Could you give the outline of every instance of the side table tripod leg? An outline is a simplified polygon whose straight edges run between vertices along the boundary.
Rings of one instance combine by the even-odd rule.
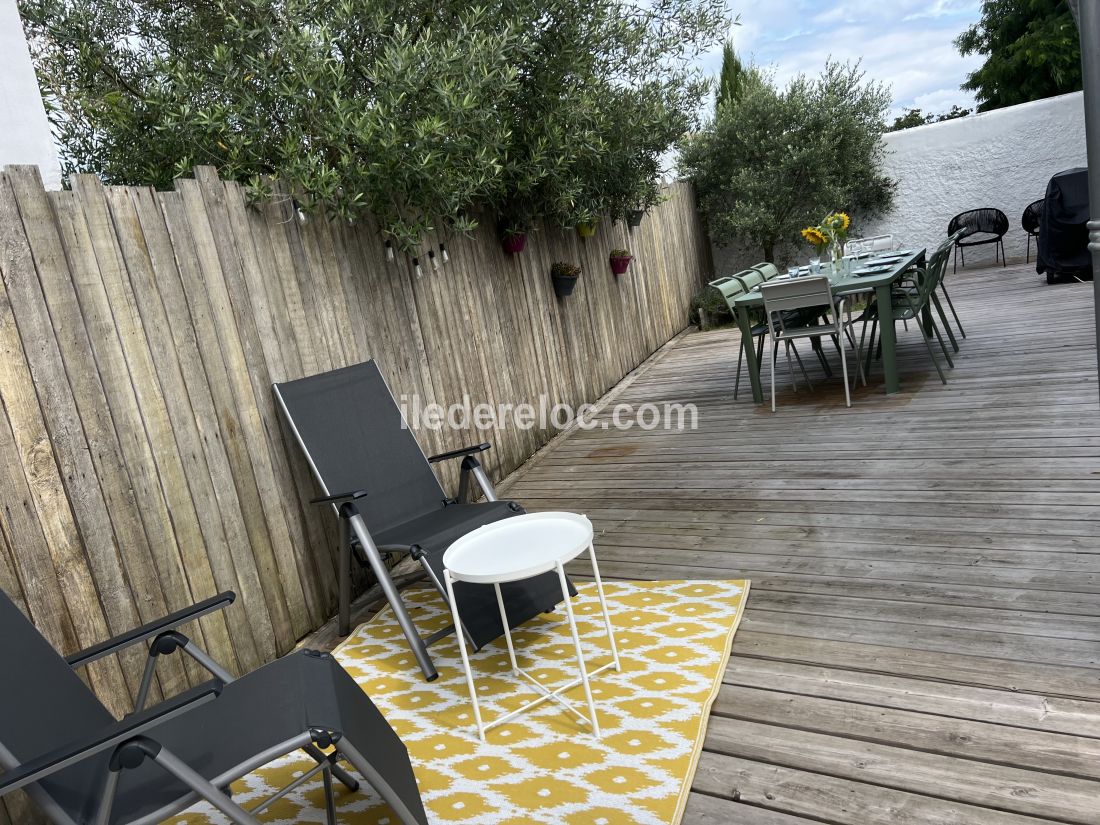
[[[584,659],[575,618],[569,593],[568,584],[562,564],[557,562],[557,571],[562,590],[564,601],[576,652],[580,677],[590,714],[590,718],[593,734],[598,740],[601,736],[596,714],[595,707]]]
[[[494,583],[493,585],[504,631],[512,672],[515,673],[518,668],[508,620],[504,603],[499,583]]]
[[[460,631],[455,634],[458,639],[460,652],[479,736],[481,741],[486,741],[476,691],[465,642],[465,634]],[[444,576],[448,598],[451,606],[453,623],[455,627],[461,630],[462,626],[453,589],[453,581],[449,570],[444,569]]]
[[[606,602],[602,581],[599,571],[594,549],[594,545],[590,543],[588,548],[598,595],[607,635],[609,641],[616,672],[621,672],[621,667],[613,630]]]

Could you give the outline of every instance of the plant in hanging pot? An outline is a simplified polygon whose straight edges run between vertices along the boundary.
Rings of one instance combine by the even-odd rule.
[[[522,252],[525,247],[527,236],[526,231],[513,227],[502,229],[501,238],[502,249],[508,254],[516,254]]]
[[[570,295],[573,291],[581,272],[581,268],[574,264],[566,262],[556,262],[552,264],[550,273],[556,295],[560,298]]]
[[[610,260],[611,269],[614,275],[618,276],[626,273],[629,266],[632,260],[632,256],[628,250],[624,249],[612,249],[609,256]]]
[[[583,220],[577,222],[576,227],[578,234],[583,238],[588,238],[593,237],[596,233],[598,222],[597,217]]]
[[[526,244],[529,221],[523,217],[523,213],[515,211],[509,211],[501,214],[497,219],[497,229],[502,248],[506,253],[515,254],[521,253]]]
[[[626,218],[628,226],[631,228],[636,228],[640,225],[645,214],[645,211],[641,209],[634,209],[627,212]]]

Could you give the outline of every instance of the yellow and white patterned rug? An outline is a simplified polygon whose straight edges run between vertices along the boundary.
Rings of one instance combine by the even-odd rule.
[[[355,631],[333,654],[365,690],[408,747],[430,822],[493,825],[576,824],[597,825],[675,825],[680,821],[703,742],[709,710],[717,694],[748,593],[748,581],[606,582],[605,588],[623,671],[606,670],[591,681],[602,737],[597,741],[580,722],[551,701],[489,732],[485,744],[478,740],[459,652],[453,636],[431,647],[440,676],[435,682],[425,683],[388,608]],[[561,611],[532,620],[513,633],[519,663],[550,689],[576,678],[575,658],[568,626]],[[512,675],[502,639],[471,657],[485,722],[534,698],[533,687]],[[234,799],[247,809],[314,764],[308,758],[290,754],[234,785]],[[594,584],[583,584],[575,604],[578,626],[590,669],[611,660]],[[324,823],[325,817],[319,778],[275,804],[259,817],[264,823]],[[337,783],[337,816],[341,825],[398,825],[388,808],[363,793],[349,794]],[[417,626],[428,632],[449,623],[450,615],[433,590],[405,592]],[[228,820],[208,806],[197,806],[174,820],[177,825],[221,825]],[[586,709],[580,686],[565,694],[578,708]]]

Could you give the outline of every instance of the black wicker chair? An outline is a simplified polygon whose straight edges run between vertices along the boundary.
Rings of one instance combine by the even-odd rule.
[[[1042,215],[1045,198],[1031,202],[1025,209],[1022,215],[1021,220],[1022,228],[1028,234],[1027,243],[1027,253],[1026,262],[1030,262],[1030,245],[1033,237],[1038,247],[1038,240],[1040,223]]]
[[[1009,221],[1004,212],[995,208],[982,208],[961,213],[950,220],[947,233],[950,237],[960,230],[964,233],[955,241],[954,267],[953,271],[957,271],[959,256],[959,249],[963,249],[962,258],[965,268],[965,247],[995,244],[995,262],[997,246],[999,247],[1002,266],[1005,265],[1003,238],[1009,228]]]

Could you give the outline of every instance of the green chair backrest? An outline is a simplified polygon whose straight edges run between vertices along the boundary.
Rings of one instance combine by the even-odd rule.
[[[761,273],[765,281],[769,281],[778,276],[779,272],[778,268],[773,263],[767,262],[762,262],[752,266],[751,268]]]
[[[742,283],[745,292],[751,291],[752,289],[766,280],[763,274],[755,269],[748,269],[738,273],[734,276]]]
[[[715,288],[721,293],[727,304],[732,314],[735,312],[734,304],[734,300],[744,294],[745,290],[741,281],[737,278],[733,276],[723,276],[707,283],[708,285]]]
[[[932,293],[934,292],[943,276],[949,259],[950,247],[941,246],[929,257],[925,270],[919,270],[917,303],[918,309],[923,309],[928,302]]]

